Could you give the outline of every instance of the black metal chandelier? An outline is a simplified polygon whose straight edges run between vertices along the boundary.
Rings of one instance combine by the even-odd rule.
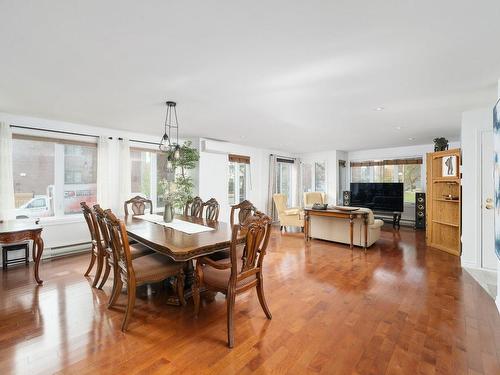
[[[168,153],[168,159],[171,160],[173,159],[178,160],[180,157],[180,150],[178,130],[178,122],[176,108],[176,102],[170,101],[166,101],[167,108],[164,126],[164,134],[160,142],[159,147],[160,151]],[[172,129],[175,133],[175,142],[172,138]]]

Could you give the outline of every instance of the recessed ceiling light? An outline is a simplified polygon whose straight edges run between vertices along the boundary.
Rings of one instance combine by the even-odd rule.
[[[398,126],[394,129],[399,130],[403,129],[402,128],[401,126]]]
[[[408,140],[411,141],[415,140],[415,138],[413,137],[409,137]]]
[[[381,107],[377,107],[376,106],[375,111],[380,111],[384,110],[384,107],[383,107],[379,106]]]

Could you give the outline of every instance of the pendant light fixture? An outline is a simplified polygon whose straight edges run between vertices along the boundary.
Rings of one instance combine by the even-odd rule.
[[[173,159],[178,160],[180,157],[180,149],[178,131],[178,122],[176,110],[176,102],[170,101],[166,101],[167,108],[164,126],[164,134],[160,142],[159,147],[160,151],[164,152],[169,154],[167,158],[170,165]],[[172,140],[172,128],[175,132],[175,141]]]

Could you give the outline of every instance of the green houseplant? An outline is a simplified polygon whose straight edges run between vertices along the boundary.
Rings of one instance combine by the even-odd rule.
[[[180,157],[176,160],[172,157],[172,172],[174,176],[174,180],[164,179],[161,182],[162,189],[164,193],[166,201],[171,202],[174,208],[178,211],[182,210],[188,200],[192,199],[194,185],[193,178],[189,175],[189,171],[195,168],[199,159],[199,153],[197,149],[192,147],[192,141],[185,141],[180,149]]]

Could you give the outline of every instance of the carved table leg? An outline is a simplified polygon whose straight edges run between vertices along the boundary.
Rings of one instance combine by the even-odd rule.
[[[304,217],[304,233],[306,242],[308,242],[310,239],[310,234],[309,236],[310,230],[310,217],[308,212],[306,210]]]
[[[365,253],[367,251],[368,233],[368,215],[364,215],[364,235],[365,239],[364,244],[364,249]]]
[[[353,215],[351,215],[349,216],[350,228],[350,249],[353,250]]]
[[[44,247],[44,243],[42,238],[40,234],[38,234],[36,238],[35,238],[33,242],[33,246],[32,255],[34,263],[34,277],[36,281],[38,284],[42,284],[43,280],[40,279],[39,274],[39,266]]]

